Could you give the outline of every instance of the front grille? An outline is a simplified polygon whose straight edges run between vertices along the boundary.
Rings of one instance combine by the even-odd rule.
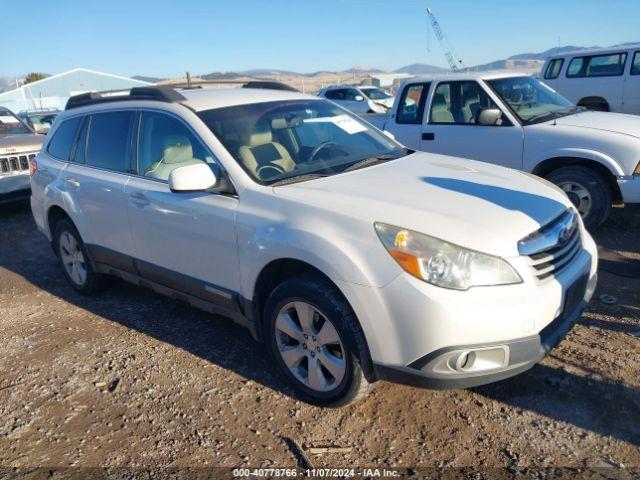
[[[550,223],[519,242],[520,253],[529,256],[531,267],[536,278],[541,281],[548,279],[558,274],[571,264],[582,248],[582,240],[577,215],[572,211],[568,210]]]
[[[36,155],[36,153],[24,153],[26,154],[11,155],[13,156],[0,157],[0,174],[8,174],[17,173],[21,174],[27,172],[29,169],[29,160],[34,158]]]

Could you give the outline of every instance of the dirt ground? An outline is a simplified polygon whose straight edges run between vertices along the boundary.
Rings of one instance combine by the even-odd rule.
[[[430,391],[381,382],[366,400],[343,410],[320,409],[298,401],[268,360],[265,351],[243,328],[142,288],[118,284],[97,298],[80,297],[66,284],[47,241],[36,231],[28,206],[0,206],[0,467],[193,467],[389,467],[549,468],[554,467],[596,468],[612,474],[640,472],[640,339],[632,334],[640,331],[640,278],[625,278],[601,269],[599,286],[592,303],[567,338],[540,364],[522,375],[493,385],[458,391]],[[640,212],[618,209],[596,236],[599,245],[636,260],[640,259]],[[312,456],[308,447],[341,446],[343,450]],[[617,302],[609,306],[598,299],[601,294],[615,295]]]

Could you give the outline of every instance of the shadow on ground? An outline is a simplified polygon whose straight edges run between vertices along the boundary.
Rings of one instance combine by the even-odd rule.
[[[286,395],[293,396],[292,392],[276,372],[276,367],[266,360],[267,356],[263,347],[252,339],[247,331],[228,320],[206,314],[178,301],[162,297],[146,289],[119,283],[98,297],[81,297],[64,282],[62,273],[46,240],[36,229],[27,205],[0,207],[0,243],[6,247],[0,250],[0,268],[16,273],[37,287],[89,312],[167,343]],[[640,446],[640,431],[637,419],[640,408],[640,391],[635,388],[583,377],[543,365],[536,365],[533,369],[512,379],[473,389],[481,395],[604,435],[608,435]],[[612,322],[602,326],[614,331],[623,331],[624,327]],[[601,401],[604,397],[610,407],[603,410]]]

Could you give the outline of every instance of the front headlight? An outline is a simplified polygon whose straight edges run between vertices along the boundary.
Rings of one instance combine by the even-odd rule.
[[[449,289],[466,290],[474,286],[484,286],[513,284],[522,282],[521,278],[511,265],[501,258],[470,250],[456,245],[424,234],[390,225],[375,222],[375,228],[378,236],[387,250],[400,266],[408,273],[431,284]]]

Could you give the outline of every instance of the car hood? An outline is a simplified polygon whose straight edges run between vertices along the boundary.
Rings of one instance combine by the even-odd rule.
[[[39,151],[45,138],[45,135],[29,134],[14,134],[4,135],[0,134],[0,155],[15,153]]]
[[[563,117],[551,122],[552,124],[588,128],[624,134],[640,138],[640,116],[624,114],[605,112],[588,111]]]
[[[433,154],[416,153],[400,159],[337,175],[273,188],[275,193],[318,208],[333,210],[336,215],[344,215],[368,222],[382,222],[421,232],[472,249],[504,257],[518,256],[517,242],[555,218],[570,206],[569,200],[560,190],[538,177],[480,162]]]

